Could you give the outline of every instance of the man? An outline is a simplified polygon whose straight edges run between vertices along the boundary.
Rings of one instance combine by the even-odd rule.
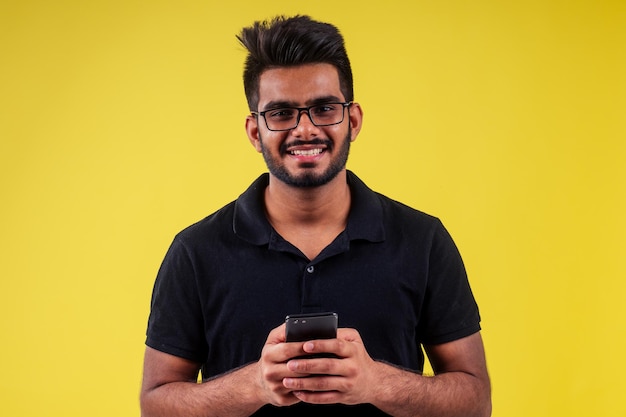
[[[250,142],[263,156],[270,172],[261,176],[236,201],[178,234],[168,251],[155,283],[147,336],[141,403],[142,416],[178,416],[317,415],[335,412],[340,415],[451,416],[489,416],[491,411],[490,388],[480,333],[479,316],[458,251],[440,221],[371,191],[352,173],[345,169],[349,148],[361,129],[363,112],[353,98],[351,69],[341,35],[334,26],[298,16],[260,23],[243,30],[239,38],[249,52],[244,73],[244,84],[251,113],[245,121]],[[289,313],[338,312],[340,328],[335,339],[286,343],[284,319]],[[423,377],[423,346],[436,374]],[[333,354],[328,357],[301,358],[318,353]],[[196,383],[200,369],[204,381]]]

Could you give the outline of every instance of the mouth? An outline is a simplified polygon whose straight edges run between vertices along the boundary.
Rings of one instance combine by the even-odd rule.
[[[299,156],[308,157],[315,156],[319,155],[324,152],[324,148],[314,148],[312,149],[293,149],[288,151],[289,154],[295,156]]]
[[[283,153],[299,158],[314,158],[321,155],[332,147],[332,143],[328,140],[318,139],[308,141],[299,141],[293,142],[288,145],[284,145]]]

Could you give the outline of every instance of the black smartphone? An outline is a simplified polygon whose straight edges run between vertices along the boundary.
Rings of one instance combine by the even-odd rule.
[[[286,316],[286,342],[298,342],[321,339],[332,339],[337,337],[338,315],[335,313],[330,312],[326,313],[295,314]]]

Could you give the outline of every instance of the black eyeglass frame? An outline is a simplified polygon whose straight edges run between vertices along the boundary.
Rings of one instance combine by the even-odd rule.
[[[297,128],[301,118],[302,112],[306,112],[309,119],[314,126],[320,127],[337,125],[342,123],[345,119],[345,109],[354,103],[352,100],[348,102],[336,102],[320,103],[305,107],[279,107],[266,110],[261,112],[253,111],[250,113],[256,116],[262,116],[265,122],[267,129],[271,131],[288,131]],[[273,129],[269,127],[265,114],[269,112],[283,109],[290,109],[298,111],[295,125],[292,127],[284,129]],[[340,121],[334,123],[324,124],[325,123],[320,124],[316,123],[311,116],[310,111],[311,108],[327,105],[332,105],[334,104],[338,104],[342,105],[342,116]]]

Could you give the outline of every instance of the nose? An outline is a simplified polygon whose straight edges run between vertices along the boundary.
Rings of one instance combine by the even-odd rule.
[[[299,113],[298,118],[298,123],[296,127],[291,131],[296,135],[309,133],[311,131],[319,129],[312,121],[309,113],[306,109],[302,109]]]

